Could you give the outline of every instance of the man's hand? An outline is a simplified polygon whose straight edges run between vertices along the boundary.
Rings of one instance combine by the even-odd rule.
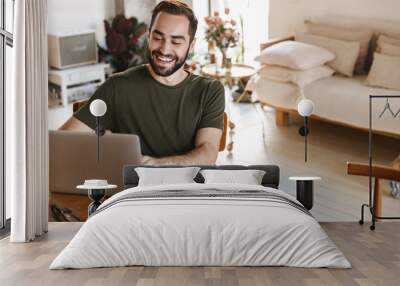
[[[159,165],[158,159],[150,156],[144,156],[146,155],[142,156],[142,164],[145,165]]]
[[[77,131],[92,132],[93,130],[88,126],[84,123],[82,122],[78,119],[73,116],[72,116],[57,130],[66,130]]]
[[[147,165],[211,165],[215,163],[218,153],[219,146],[222,133],[221,129],[213,128],[203,128],[198,130],[195,141],[195,148],[187,153],[182,155],[162,157],[160,158],[156,158],[148,156],[142,156],[142,164]]]

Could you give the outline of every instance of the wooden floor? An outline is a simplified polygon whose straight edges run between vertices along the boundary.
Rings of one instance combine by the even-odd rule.
[[[7,238],[0,241],[0,285],[5,286],[30,285],[61,285],[130,285],[145,286],[166,285],[170,286],[187,285],[225,285],[229,286],[240,285],[244,286],[279,285],[373,285],[398,286],[400,282],[400,222],[382,222],[373,233],[366,225],[361,226],[356,223],[322,223],[323,227],[331,238],[344,253],[351,263],[353,268],[348,270],[338,269],[315,269],[280,267],[130,267],[77,270],[48,270],[49,265],[56,256],[67,244],[80,227],[82,223],[49,223],[49,233],[29,244],[10,244]]]

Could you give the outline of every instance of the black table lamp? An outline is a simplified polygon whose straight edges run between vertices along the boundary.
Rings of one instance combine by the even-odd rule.
[[[100,149],[99,142],[99,137],[104,135],[105,133],[105,128],[101,125],[100,121],[100,117],[101,117],[105,114],[107,110],[107,106],[105,102],[102,100],[98,99],[91,101],[90,107],[90,111],[93,116],[95,116],[96,120],[96,127],[95,132],[97,136],[97,160],[99,163],[99,147]]]
[[[304,117],[304,126],[300,127],[299,132],[300,135],[305,137],[305,162],[307,162],[307,135],[309,134],[308,121],[308,117],[313,114],[314,108],[314,104],[311,100],[307,99],[302,99],[298,104],[297,109],[299,114],[303,117]]]

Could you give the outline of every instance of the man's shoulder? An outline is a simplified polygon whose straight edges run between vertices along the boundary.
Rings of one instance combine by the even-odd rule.
[[[200,75],[194,75],[193,73],[193,83],[200,86],[205,87],[212,91],[220,89],[223,89],[223,85],[222,84],[219,80],[204,76]]]
[[[131,81],[133,79],[142,79],[144,76],[145,78],[146,70],[147,69],[145,64],[143,64],[141,65],[136,66],[126,69],[125,71],[114,73],[110,78],[114,81],[122,81],[127,80]]]

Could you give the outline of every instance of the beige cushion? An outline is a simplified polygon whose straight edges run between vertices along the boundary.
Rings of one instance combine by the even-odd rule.
[[[382,44],[383,43],[389,44],[397,46],[400,46],[400,37],[398,38],[382,34],[382,35],[379,36],[377,44],[378,44],[378,46]]]
[[[361,74],[365,74],[366,68],[366,63],[368,55],[369,44],[371,39],[373,35],[373,31],[368,29],[360,28],[346,28],[312,22],[310,21],[305,21],[305,32],[309,34],[331,38],[339,40],[352,41],[356,41],[360,43],[360,49],[356,64],[356,73]]]
[[[289,82],[297,85],[302,88],[311,83],[317,80],[331,76],[334,72],[334,70],[327,66],[320,66],[306,70],[295,70],[284,67],[265,65],[258,72],[260,77],[271,80],[282,82]]]
[[[385,55],[378,53],[374,53],[374,58],[372,66],[366,81],[367,85],[386,88],[391,89],[400,90],[400,57],[396,57]]]
[[[323,65],[325,63],[334,59],[334,54],[328,50],[323,48],[312,45],[307,44],[294,41],[284,41],[267,48],[262,51],[259,55],[255,57],[255,60],[259,62],[264,64],[282,66],[287,67],[298,70],[304,70]]]
[[[400,57],[400,46],[393,45],[385,42],[380,42],[376,51],[382,54],[392,56],[396,56]]]
[[[325,48],[331,51],[335,55],[335,59],[326,64],[331,67],[338,72],[349,77],[353,76],[354,71],[356,62],[359,54],[360,46],[360,42],[343,41],[320,36],[317,36],[304,33],[306,34],[302,34],[296,35],[296,40]]]

